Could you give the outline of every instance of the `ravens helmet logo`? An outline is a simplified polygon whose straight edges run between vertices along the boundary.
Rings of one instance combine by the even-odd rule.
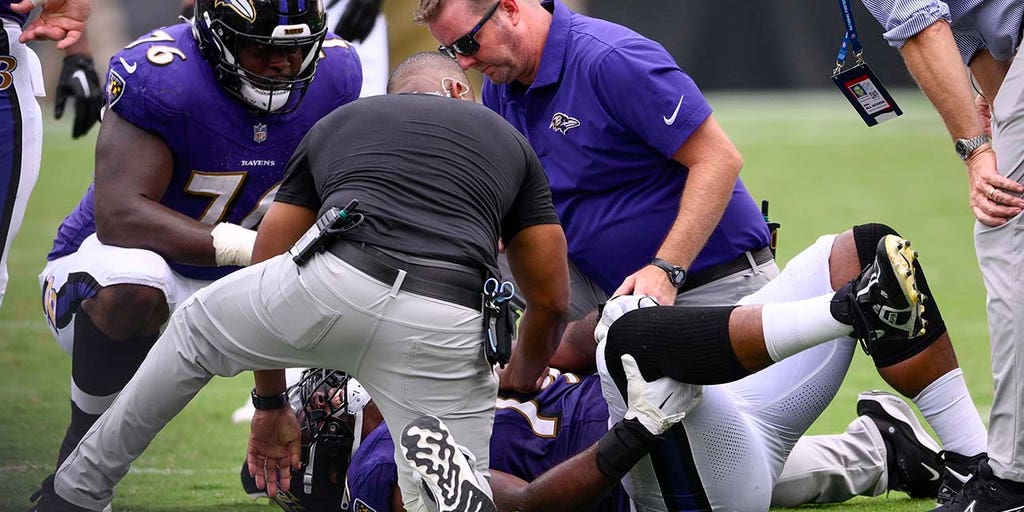
[[[241,17],[251,23],[255,21],[256,17],[256,10],[251,0],[215,0],[214,4],[214,8],[217,8],[221,6],[226,6],[236,12]]]
[[[580,120],[563,113],[559,112],[553,116],[549,127],[553,130],[560,133],[565,134],[571,129],[580,126]]]

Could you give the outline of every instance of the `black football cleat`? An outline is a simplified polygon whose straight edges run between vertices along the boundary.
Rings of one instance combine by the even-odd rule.
[[[1019,512],[1024,511],[1024,482],[1015,482],[996,477],[986,460],[981,460],[975,468],[973,475],[965,482],[962,490],[949,502],[936,508],[932,512]]]
[[[832,300],[832,313],[837,320],[853,327],[853,336],[860,339],[865,351],[870,354],[876,344],[910,339],[924,334],[926,325],[921,317],[924,310],[923,304],[926,299],[917,288],[914,269],[917,253],[910,249],[910,242],[895,235],[888,235],[879,241],[874,261],[862,270],[859,276],[838,290]]]
[[[987,453],[983,453],[970,457],[947,451],[940,451],[938,460],[944,468],[942,483],[940,486],[937,498],[937,504],[941,506],[951,502],[960,492],[976,470],[979,463],[987,459]]]
[[[46,477],[43,482],[40,489],[33,493],[29,500],[35,502],[27,512],[92,512],[92,510],[77,506],[65,500],[57,494],[53,487],[54,475],[52,474]],[[102,510],[105,512],[109,512],[110,507],[109,505]]]
[[[883,439],[887,451],[888,489],[904,492],[915,498],[936,498],[941,481],[940,477],[942,469],[937,462],[939,446],[926,431],[905,401],[894,395],[883,391],[869,391],[859,394],[857,405],[857,414],[869,418],[877,427]]]

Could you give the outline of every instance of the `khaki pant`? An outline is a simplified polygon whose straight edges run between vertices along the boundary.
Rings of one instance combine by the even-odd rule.
[[[990,417],[988,451],[990,465],[997,477],[1024,482],[1024,372],[1024,264],[1024,222],[1019,215],[1002,226],[989,227],[977,222],[975,228],[975,243],[977,256],[987,291],[987,309],[995,390]],[[1024,182],[1024,52],[1018,52],[992,104],[993,144],[1000,174],[1019,182]]]
[[[54,485],[61,497],[80,506],[98,510],[111,501],[114,487],[156,435],[214,375],[233,376],[245,370],[290,367],[322,367],[338,369],[356,377],[374,399],[396,440],[410,420],[425,414],[435,414],[445,422],[456,440],[475,454],[478,470],[488,475],[489,447],[497,388],[496,379],[482,352],[482,320],[480,311],[402,291],[398,283],[381,283],[367,276],[328,252],[298,268],[287,254],[234,273],[201,290],[181,305],[131,381],[57,472]],[[423,507],[410,465],[398,463],[399,481],[408,511]]]

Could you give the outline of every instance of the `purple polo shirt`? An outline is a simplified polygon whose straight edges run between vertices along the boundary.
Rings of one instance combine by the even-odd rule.
[[[622,26],[576,14],[556,0],[542,3],[554,15],[535,81],[528,87],[516,82],[499,86],[485,79],[482,102],[500,114],[528,138],[548,174],[554,203],[569,243],[569,257],[579,270],[610,294],[626,277],[651,261],[675,219],[688,169],[672,159],[676,151],[710,115],[712,110],[691,78],[683,72],[663,47]],[[692,273],[735,258],[744,252],[768,245],[769,233],[758,207],[738,179],[730,202],[719,225],[688,270]]]

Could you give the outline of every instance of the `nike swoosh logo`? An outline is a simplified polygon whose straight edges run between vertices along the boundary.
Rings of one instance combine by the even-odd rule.
[[[136,70],[137,66],[137,63],[134,63],[130,64],[121,57],[119,59],[121,63],[125,69],[129,74],[133,74]]]
[[[940,474],[934,469],[923,462],[920,463],[928,473],[929,473],[933,476],[928,481],[935,481],[940,478]]]
[[[83,70],[77,70],[72,74],[71,78],[78,81],[84,94],[84,97],[89,97],[91,94],[91,92],[88,81]]]
[[[664,117],[663,115],[663,120],[666,125],[671,126],[675,121],[681,107],[685,94],[682,94],[680,99],[674,111],[670,117]]]
[[[970,479],[972,475],[971,474],[965,475],[958,472],[952,469],[947,466],[946,471],[956,478],[962,483],[966,483]]]
[[[659,408],[660,409],[664,407],[672,397],[674,395],[674,391],[673,393],[671,393],[667,396],[666,397],[660,405]]]

